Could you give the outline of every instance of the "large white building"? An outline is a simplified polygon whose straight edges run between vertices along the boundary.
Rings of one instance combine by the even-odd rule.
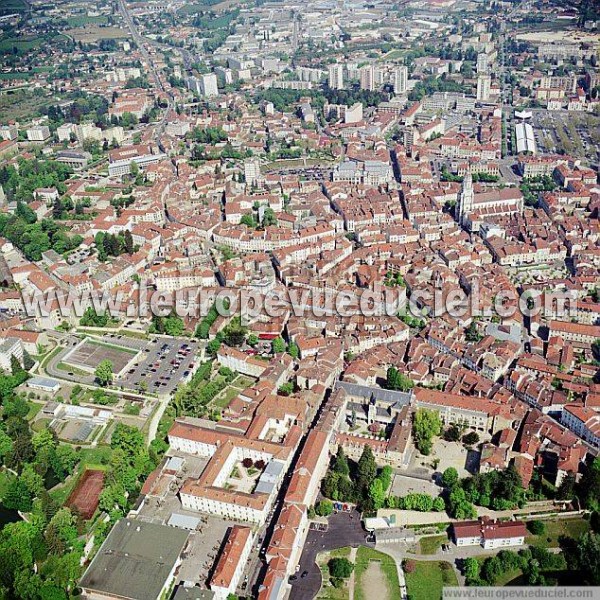
[[[600,414],[590,408],[577,404],[568,404],[563,407],[561,418],[561,422],[579,437],[590,444],[595,447],[600,447]]]
[[[484,102],[488,101],[490,97],[491,81],[491,76],[484,74],[480,74],[477,79],[477,94],[476,96],[478,101]]]
[[[177,420],[169,432],[169,442],[173,450],[210,458],[209,462],[198,479],[191,478],[186,480],[180,490],[180,498],[184,509],[212,514],[238,521],[263,524],[272,506],[292,456],[292,448],[260,439],[254,439],[213,429],[208,429]],[[255,463],[260,460],[265,467],[252,488],[238,488],[232,485],[231,472],[245,459],[250,459]]]
[[[393,78],[394,94],[400,95],[406,93],[408,84],[408,68],[405,66],[400,66],[395,69]]]
[[[334,89],[344,89],[344,68],[342,64],[334,64],[329,66],[329,73],[328,82],[329,88]]]
[[[44,125],[45,126],[38,126],[32,127],[26,130],[27,139],[32,142],[44,142],[50,138],[50,131],[49,127]]]
[[[200,79],[202,92],[203,96],[208,97],[213,97],[218,95],[218,84],[217,75],[213,73],[202,75]]]
[[[376,89],[375,74],[373,65],[368,65],[363,67],[359,70],[359,74],[360,88],[363,90],[368,90],[372,91]]]

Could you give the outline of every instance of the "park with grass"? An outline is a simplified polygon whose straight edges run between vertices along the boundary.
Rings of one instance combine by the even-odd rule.
[[[404,566],[407,590],[409,597],[413,600],[432,600],[441,598],[443,588],[449,586],[457,586],[458,582],[457,577],[451,564],[444,561],[428,561],[406,560]]]
[[[394,600],[400,596],[400,587],[397,567],[394,559],[388,555],[371,548],[361,546],[357,548],[345,547],[319,554],[317,558],[317,563],[321,571],[322,579],[322,586],[317,596],[320,600],[345,600],[351,597],[355,600],[369,600],[374,597],[380,600]]]

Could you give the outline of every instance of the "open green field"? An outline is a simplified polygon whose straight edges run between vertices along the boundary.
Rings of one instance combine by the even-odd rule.
[[[212,401],[212,405],[219,408],[223,409],[227,408],[230,403],[233,399],[239,395],[239,389],[229,386],[222,392]]]
[[[0,121],[5,122],[9,120],[22,120],[35,115],[47,104],[48,100],[44,95],[38,97],[32,92],[27,89],[11,90],[0,94]]]
[[[74,28],[83,27],[87,25],[104,25],[108,23],[108,17],[104,15],[96,16],[79,15],[75,16],[67,17],[66,22],[70,28]]]
[[[546,526],[546,530],[544,534],[540,535],[530,535],[526,537],[526,544],[548,548],[556,548],[560,547],[559,541],[562,536],[577,539],[590,529],[589,522],[579,517],[550,521],[543,521]]]
[[[9,73],[0,73],[0,80],[26,80],[30,79],[34,76],[34,72],[11,72]]]
[[[33,402],[29,402],[29,411],[27,415],[26,414],[26,419],[29,421],[33,420],[38,413],[40,412],[44,405],[43,403]]]
[[[343,587],[337,588],[331,585],[329,572],[327,564],[331,558],[350,558],[350,546],[322,553],[318,555],[316,561],[321,571],[322,581],[322,586],[316,597],[319,600],[348,600],[349,594],[348,582],[346,581]]]
[[[39,47],[48,42],[47,37],[41,36],[26,36],[21,37],[4,37],[0,38],[0,53],[13,52],[16,50],[19,54],[23,54]]]
[[[357,551],[355,571],[354,600],[369,600],[373,598],[384,600],[387,590],[387,599],[392,600],[400,597],[400,588],[396,563],[392,557],[374,549],[361,546]],[[378,590],[373,587],[377,583],[382,587]]]
[[[407,591],[410,598],[414,600],[439,600],[442,596],[443,587],[448,586],[458,586],[457,578],[452,567],[449,563],[441,561],[414,561],[416,566],[415,570],[411,573],[406,572],[406,577]]]
[[[103,27],[94,24],[81,27],[68,29],[64,33],[75,40],[87,43],[94,43],[104,39],[125,39],[130,37],[127,30],[116,27]]]
[[[8,14],[26,11],[27,7],[26,3],[22,0],[3,0],[0,4],[0,14]]]
[[[419,542],[420,550],[421,554],[428,555],[436,554],[442,544],[448,542],[448,535],[438,535],[436,536],[429,536],[421,538]]]

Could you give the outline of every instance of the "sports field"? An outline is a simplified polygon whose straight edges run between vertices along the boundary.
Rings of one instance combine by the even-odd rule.
[[[99,496],[103,488],[104,482],[104,471],[87,469],[81,476],[75,488],[70,495],[66,503],[66,507],[75,508],[86,521],[91,518],[95,512],[98,506]]]
[[[104,360],[108,360],[113,364],[113,373],[120,373],[138,352],[129,348],[113,346],[96,342],[86,339],[73,350],[63,361],[66,364],[85,371],[93,373],[100,362]]]

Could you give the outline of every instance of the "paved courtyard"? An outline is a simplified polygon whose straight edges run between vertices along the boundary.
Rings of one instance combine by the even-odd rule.
[[[441,438],[435,438],[432,451],[429,456],[424,456],[418,452],[414,452],[411,462],[410,469],[420,472],[424,469],[429,469],[430,474],[434,472],[432,466],[435,460],[439,461],[435,470],[441,473],[449,467],[454,467],[457,471],[460,477],[465,477],[478,471],[479,457],[479,452],[474,450],[469,451],[459,442],[449,442]]]
[[[417,477],[413,477],[399,473],[395,473],[390,489],[390,494],[396,496],[404,496],[413,493],[426,493],[435,497],[439,494],[441,490],[433,481]]]
[[[340,512],[329,517],[327,531],[313,530],[309,531],[300,560],[297,579],[291,581],[292,587],[289,598],[291,600],[307,600],[315,597],[321,586],[321,572],[316,563],[316,555],[323,550],[330,550],[347,546],[355,547],[361,545],[374,547],[372,543],[366,543],[367,534],[362,525],[359,514],[356,510],[350,513]],[[305,577],[301,576],[306,572]]]

